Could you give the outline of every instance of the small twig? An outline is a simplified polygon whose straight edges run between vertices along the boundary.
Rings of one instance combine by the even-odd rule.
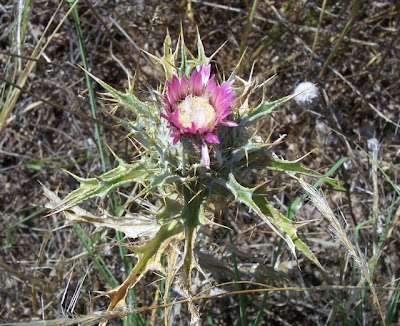
[[[328,57],[324,63],[318,77],[321,78],[325,73],[329,65],[332,61],[345,37],[350,30],[356,18],[358,17],[361,4],[362,0],[353,0],[353,4],[352,9],[350,15],[350,17],[340,35]]]

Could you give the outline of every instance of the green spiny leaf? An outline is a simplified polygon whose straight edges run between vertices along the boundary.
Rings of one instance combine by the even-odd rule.
[[[231,156],[229,160],[229,164],[232,164],[241,161],[244,157],[248,158],[249,153],[262,151],[266,145],[262,143],[253,142],[252,139],[248,139],[246,142],[237,149],[233,150]]]
[[[253,143],[250,145],[245,147],[245,152],[241,152],[240,150],[237,150],[235,162],[239,159],[243,158],[245,153],[247,154],[246,169],[254,170],[255,169],[266,169],[279,171],[293,173],[299,173],[316,177],[323,177],[319,173],[312,170],[304,167],[297,161],[286,161],[272,156],[268,151],[264,149],[265,145],[263,144],[258,145]]]
[[[276,108],[280,106],[289,100],[293,98],[293,96],[287,96],[272,102],[263,101],[262,103],[252,110],[243,116],[242,121],[240,124],[243,126],[247,126],[252,124],[256,122],[265,116],[270,113]]]
[[[115,95],[113,94],[120,102],[121,103],[127,106],[130,110],[136,114],[141,114],[145,116],[158,118],[160,113],[158,107],[144,102],[140,101],[137,97],[130,93],[124,93],[117,91],[115,91],[119,94]],[[105,88],[103,85],[102,86]]]
[[[166,183],[170,183],[183,180],[184,179],[178,176],[179,175],[174,174],[169,171],[164,171],[164,172],[157,174],[152,174],[150,177],[150,183],[148,187],[146,189],[146,193],[150,191],[155,188],[161,189]]]
[[[322,265],[321,265],[316,257],[304,242],[301,241],[297,235],[297,228],[301,225],[291,220],[286,217],[269,203],[266,199],[259,195],[255,195],[254,200],[257,205],[264,214],[272,219],[274,224],[278,226],[279,228],[285,232],[286,236],[290,237],[294,244],[296,248],[312,261],[319,267],[323,269]]]
[[[239,184],[232,173],[230,173],[228,182],[225,182],[225,186],[230,190],[235,197],[235,199],[244,204],[251,209],[275,232],[283,239],[285,240],[291,250],[293,255],[296,257],[295,248],[296,248],[303,253],[318,266],[323,268],[311,251],[297,236],[296,231],[299,225],[288,219],[258,194],[254,195],[254,201],[253,198],[253,194],[255,190],[247,188]]]
[[[244,204],[255,211],[259,211],[258,207],[256,205],[252,200],[252,196],[254,189],[250,189],[245,187],[238,183],[233,174],[231,173],[229,176],[229,180],[226,184],[227,187],[232,193],[235,197],[235,199]]]
[[[72,192],[62,201],[60,210],[73,206],[87,199],[97,196],[103,196],[111,190],[124,185],[135,182],[141,183],[147,180],[150,172],[149,169],[142,164],[138,163],[132,165],[123,163],[120,159],[119,166],[110,171],[107,172],[96,178],[91,178],[85,179],[72,175],[81,183],[80,187]]]
[[[280,231],[273,225],[272,221],[265,216],[260,209],[253,200],[252,196],[253,196],[254,189],[247,188],[238,183],[233,174],[230,173],[228,182],[222,182],[223,185],[230,190],[233,195],[234,195],[236,200],[245,205],[251,209],[275,232],[284,239],[284,237]]]
[[[121,285],[107,293],[110,299],[110,303],[108,309],[109,312],[122,303],[132,283],[139,277],[145,273],[148,267],[152,263],[157,263],[168,242],[167,240],[175,236],[179,237],[179,234],[182,233],[182,224],[177,220],[172,220],[162,226],[154,237],[141,247],[131,247],[132,251],[139,253],[139,259],[129,275]]]
[[[198,56],[197,60],[199,64],[201,64],[208,65],[210,60],[209,59],[205,54],[204,48],[203,46],[199,32],[197,30],[198,38],[197,44],[198,52]]]
[[[188,64],[186,49],[186,46],[184,40],[183,31],[181,31],[181,42],[182,40],[181,47],[181,62],[180,73],[180,77],[185,76],[189,77],[191,67]]]
[[[169,32],[168,31],[165,39],[164,42],[164,54],[160,61],[163,66],[165,72],[166,78],[167,81],[171,81],[173,75],[176,75],[175,60],[174,54],[172,53],[171,44],[171,38],[169,34]]]
[[[123,93],[117,90],[100,79],[85,70],[90,76],[116,99],[121,103],[125,105],[133,111],[133,112],[146,115],[153,114],[158,114],[157,108],[156,108],[141,101],[135,96],[131,93]]]
[[[131,250],[136,253],[140,253],[145,255],[149,258],[155,254],[165,240],[182,232],[183,228],[182,224],[177,220],[170,220],[161,226],[159,230],[153,238],[143,245],[138,247],[131,247]]]
[[[171,44],[171,38],[169,33],[168,31],[164,41],[164,53],[162,57],[160,58],[142,49],[143,52],[145,53],[152,59],[157,63],[162,65],[164,70],[166,79],[167,81],[171,81],[173,75],[176,75],[176,65],[175,67],[176,55],[178,53],[172,53]]]
[[[154,145],[154,141],[150,139],[150,137],[147,133],[142,126],[134,122],[129,122],[114,116],[112,118],[118,123],[125,129],[130,132],[127,136],[128,137],[133,135],[135,138],[135,140],[139,142],[144,148],[149,149]]]
[[[288,172],[296,172],[317,177],[320,177],[321,175],[311,169],[306,168],[302,166],[299,162],[295,161],[287,161],[272,157],[271,155],[264,155],[263,160],[264,163],[265,161],[265,166],[267,169]]]
[[[178,216],[181,212],[183,208],[182,204],[177,200],[172,199],[170,198],[166,198],[165,201],[165,205],[163,209],[160,213],[158,213],[156,217],[158,221],[165,221],[178,217]]]

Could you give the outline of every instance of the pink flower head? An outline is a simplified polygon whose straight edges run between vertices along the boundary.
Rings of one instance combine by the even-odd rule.
[[[232,87],[233,81],[228,81],[218,86],[215,81],[215,74],[210,77],[211,65],[201,65],[198,69],[194,69],[189,78],[185,76],[180,79],[174,75],[171,81],[166,83],[167,89],[163,96],[163,107],[165,111],[162,116],[170,122],[169,128],[173,130],[171,136],[175,145],[183,135],[193,135],[198,139],[201,144],[202,163],[209,169],[210,161],[207,143],[214,144],[219,144],[218,136],[214,132],[219,125],[224,125],[232,127],[238,126],[236,123],[225,119],[232,113],[231,106],[236,100]]]

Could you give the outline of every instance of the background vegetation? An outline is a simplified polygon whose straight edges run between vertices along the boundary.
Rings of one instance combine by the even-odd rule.
[[[253,80],[260,83],[277,74],[251,98],[255,106],[262,98],[275,99],[291,93],[300,81],[309,81],[318,84],[321,96],[312,106],[302,107],[291,102],[256,126],[261,133],[272,140],[285,136],[274,152],[288,160],[302,159],[304,165],[325,174],[334,166],[334,177],[343,189],[323,185],[320,189],[368,267],[380,304],[380,310],[369,289],[364,289],[363,276],[349,252],[332,233],[316,208],[302,197],[294,216],[297,221],[313,220],[298,232],[316,254],[326,271],[325,275],[300,254],[297,261],[274,234],[245,210],[233,207],[227,219],[233,232],[220,227],[204,230],[204,239],[197,250],[207,276],[198,274],[194,280],[199,293],[211,284],[215,287],[205,297],[196,299],[204,325],[252,324],[289,325],[373,325],[398,323],[399,274],[399,170],[400,164],[399,3],[395,1],[352,0],[330,1],[176,1],[102,1],[80,0],[73,11],[71,1],[7,0],[0,3],[0,215],[0,323],[58,319],[66,324],[84,320],[89,324],[99,320],[94,311],[104,311],[108,305],[105,297],[95,298],[97,292],[112,288],[122,281],[136,258],[127,254],[123,234],[105,230],[99,232],[89,225],[60,228],[65,223],[61,215],[47,215],[41,183],[52,190],[61,187],[60,197],[78,185],[63,169],[83,177],[101,174],[104,166],[112,167],[115,162],[106,149],[101,160],[96,134],[127,162],[132,161],[137,153],[134,142],[108,118],[109,102],[102,100],[101,87],[92,82],[94,98],[80,67],[85,57],[89,71],[117,89],[126,90],[130,79],[138,96],[146,100],[148,84],[155,88],[163,83],[163,72],[141,49],[160,55],[167,29],[176,41],[182,26],[189,51],[196,49],[197,27],[208,56],[226,42],[215,57],[214,73],[228,76],[242,56],[239,75],[247,81],[253,69]],[[128,297],[130,308],[145,307],[141,311],[123,319],[125,324],[163,324],[162,309],[149,308],[160,303],[164,279],[159,275],[148,275]],[[279,209],[290,214],[291,204],[304,192],[278,173],[265,172],[248,176],[250,181],[267,180],[271,199]],[[189,319],[184,302],[171,307],[177,325],[188,325]],[[109,324],[121,325],[121,319],[115,317]],[[107,204],[93,201],[87,207]],[[256,282],[272,287],[268,292]],[[96,107],[97,131],[92,110]],[[81,36],[76,24],[78,18],[81,24]]]

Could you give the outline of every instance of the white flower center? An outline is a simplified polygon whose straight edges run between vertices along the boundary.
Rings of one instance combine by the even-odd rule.
[[[210,128],[214,123],[216,119],[216,115],[215,110],[211,104],[209,103],[209,99],[205,97],[191,96],[187,96],[178,106],[179,114],[179,118],[178,120],[181,125],[186,128],[190,128],[194,122],[197,128]]]

